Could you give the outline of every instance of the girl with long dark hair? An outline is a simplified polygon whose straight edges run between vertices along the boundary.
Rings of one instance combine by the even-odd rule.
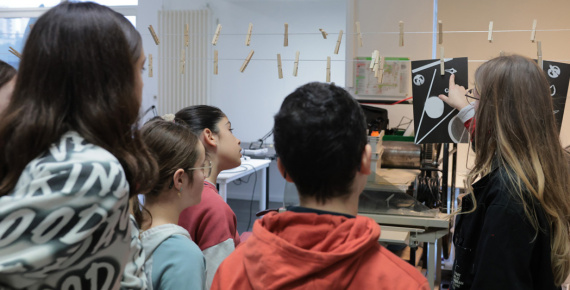
[[[140,35],[115,12],[108,8],[94,3],[74,3],[64,2],[48,11],[39,18],[31,31],[23,51],[12,99],[0,124],[0,247],[0,287],[36,289],[118,289],[130,253],[131,231],[129,216],[128,199],[136,193],[148,191],[155,183],[156,165],[145,147],[135,126],[138,116],[142,92],[142,71],[145,59]]]

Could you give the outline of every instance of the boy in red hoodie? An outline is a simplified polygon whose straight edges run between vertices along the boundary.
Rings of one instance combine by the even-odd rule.
[[[286,97],[275,118],[274,133],[275,148],[278,155],[278,168],[287,181],[294,182],[299,193],[300,206],[290,207],[284,213],[270,213],[255,222],[251,237],[224,260],[217,270],[211,289],[430,289],[426,278],[412,266],[379,245],[380,226],[371,219],[357,215],[359,196],[366,183],[367,175],[371,173],[371,147],[367,143],[365,118],[359,103],[342,88],[322,83],[308,83]]]

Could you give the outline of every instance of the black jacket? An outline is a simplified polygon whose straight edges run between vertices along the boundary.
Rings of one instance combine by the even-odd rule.
[[[456,290],[463,289],[538,289],[542,290],[561,289],[555,287],[551,265],[550,231],[546,217],[541,207],[537,201],[535,207],[541,229],[537,232],[528,221],[520,198],[514,196],[508,188],[512,188],[506,181],[505,171],[501,169],[496,169],[473,185],[477,208],[473,213],[457,215],[454,235],[455,255],[451,288]],[[462,210],[467,211],[473,208],[473,199],[467,195],[463,200]]]

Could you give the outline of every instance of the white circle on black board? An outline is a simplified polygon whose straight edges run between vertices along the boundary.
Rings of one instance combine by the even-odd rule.
[[[431,96],[426,100],[425,107],[426,114],[431,118],[434,119],[440,118],[443,114],[444,110],[444,104],[442,100],[435,96]]]
[[[450,121],[448,125],[448,132],[451,139],[453,143],[467,143],[469,139],[469,134],[468,134],[463,122],[456,115]]]

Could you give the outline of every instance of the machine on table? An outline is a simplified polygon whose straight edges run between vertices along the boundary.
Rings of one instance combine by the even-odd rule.
[[[446,259],[449,253],[449,231],[451,224],[451,193],[455,193],[455,180],[457,145],[451,150],[449,144],[429,144],[417,145],[413,143],[413,138],[394,135],[383,136],[380,132],[379,137],[368,137],[373,149],[373,171],[360,198],[359,205],[359,215],[370,217],[381,225],[381,242],[411,246],[410,259],[415,264],[415,250],[423,241],[427,246],[427,277],[432,289],[437,289],[441,280],[441,263],[442,251]],[[367,119],[369,132],[387,130],[388,121],[385,109],[363,106]],[[450,154],[452,155],[451,182],[451,190],[448,190],[448,182]]]

